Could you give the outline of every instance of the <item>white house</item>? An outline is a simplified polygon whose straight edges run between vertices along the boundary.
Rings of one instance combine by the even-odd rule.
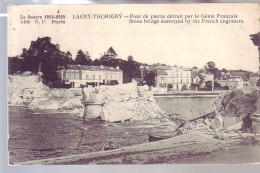
[[[73,87],[80,87],[81,85],[92,84],[92,85],[109,84],[112,82],[116,81],[120,84],[124,83],[123,82],[123,71],[119,69],[118,65],[117,68],[100,65],[102,66],[96,66],[76,65],[69,65],[68,68],[61,69],[57,71],[56,70],[59,79],[66,84],[70,84],[72,88]]]
[[[168,70],[167,73],[168,73],[167,78],[168,83],[172,84],[173,88],[173,90],[180,90],[184,89],[184,86],[187,89],[189,89],[191,85],[192,81],[191,74],[191,69],[189,68],[175,66],[170,69],[172,70]]]
[[[184,86],[187,89],[189,89],[191,85],[192,80],[191,79],[191,69],[183,67],[174,66],[172,67],[165,66],[161,66],[156,68],[152,70],[155,71],[156,75],[155,81],[156,83],[156,87],[165,88],[170,84],[173,86],[172,90],[182,90]]]

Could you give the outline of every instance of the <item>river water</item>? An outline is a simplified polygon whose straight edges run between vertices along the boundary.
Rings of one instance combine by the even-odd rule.
[[[215,100],[215,97],[198,97],[200,98],[194,97],[176,97],[178,98],[170,97],[156,97],[155,99],[160,108],[164,111],[171,114],[179,114],[187,119],[196,117],[197,116],[203,113],[204,113],[205,110],[212,105]]]
[[[9,161],[11,164],[19,162],[69,155],[97,151],[101,149],[103,144],[108,141],[112,141],[115,142],[121,146],[126,146],[148,142],[148,134],[161,134],[169,132],[175,129],[170,125],[166,125],[158,121],[142,122],[134,121],[122,123],[109,123],[99,120],[86,120],[74,115],[64,113],[60,114],[54,113],[48,113],[36,114],[31,110],[21,107],[9,106]],[[195,98],[156,98],[156,102],[162,109],[169,113],[178,113],[187,116],[197,115],[197,114],[212,103],[214,99],[210,98],[197,99]],[[190,113],[192,109],[192,115]]]
[[[33,111],[20,107],[9,106],[9,138],[8,142],[9,152],[9,164],[15,164],[20,162],[50,158],[74,154],[79,154],[88,152],[99,151],[105,142],[110,141],[114,142],[120,146],[128,146],[148,142],[148,134],[164,134],[173,132],[175,128],[169,121],[157,120],[148,120],[144,122],[140,121],[132,121],[121,123],[107,123],[101,120],[88,120],[69,114],[60,114],[50,113],[34,114]]]

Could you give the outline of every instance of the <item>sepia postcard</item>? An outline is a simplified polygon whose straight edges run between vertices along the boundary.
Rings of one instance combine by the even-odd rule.
[[[260,3],[221,3],[219,4],[172,4],[60,5],[9,5],[8,10],[8,123],[9,137],[8,142],[9,164],[14,165],[72,165],[107,164],[111,165],[126,164],[231,164],[260,163],[260,62]]]

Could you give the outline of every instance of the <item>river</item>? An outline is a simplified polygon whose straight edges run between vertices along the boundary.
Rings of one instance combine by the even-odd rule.
[[[78,154],[100,150],[105,142],[112,141],[119,145],[120,147],[144,143],[148,141],[148,134],[160,134],[171,133],[175,128],[170,121],[155,120],[139,121],[130,121],[122,123],[107,123],[101,120],[87,120],[77,116],[69,114],[44,113],[40,114],[36,114],[31,110],[21,107],[9,106],[9,154],[9,160],[10,164],[14,164],[18,162],[50,158],[74,154]]]
[[[133,121],[122,123],[107,123],[101,120],[86,120],[74,115],[64,113],[60,114],[54,113],[48,113],[36,114],[32,111],[23,107],[9,106],[9,159],[11,164],[19,162],[69,155],[96,151],[101,149],[103,144],[108,141],[112,141],[115,142],[121,146],[126,146],[148,142],[148,134],[155,134],[170,133],[174,128],[170,125],[166,125],[157,121],[145,122],[137,121]],[[214,99],[210,98],[201,99],[191,98],[156,98],[156,101],[161,108],[169,113],[179,113],[187,116],[191,109],[193,110],[193,114],[188,115],[195,115],[210,104]]]
[[[155,98],[156,102],[162,110],[170,114],[179,114],[186,118],[186,119],[193,118],[203,113],[208,107],[212,105],[215,99],[214,97],[198,97],[200,98],[192,97],[157,97]]]

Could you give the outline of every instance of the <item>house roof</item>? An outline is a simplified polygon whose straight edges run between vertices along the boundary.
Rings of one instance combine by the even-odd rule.
[[[154,69],[167,70],[171,70],[171,68],[167,66],[158,66],[153,68]]]
[[[66,67],[66,70],[82,70],[97,71],[123,71],[121,70],[113,67],[105,66],[95,66],[79,65],[69,65],[67,69]]]
[[[249,77],[249,75],[247,71],[237,70],[229,70],[229,73],[233,76],[238,76],[242,78],[243,79],[248,79]]]
[[[180,68],[184,71],[191,71],[191,68],[183,67]]]
[[[251,77],[258,77],[259,79],[259,75],[255,73],[250,76]]]

